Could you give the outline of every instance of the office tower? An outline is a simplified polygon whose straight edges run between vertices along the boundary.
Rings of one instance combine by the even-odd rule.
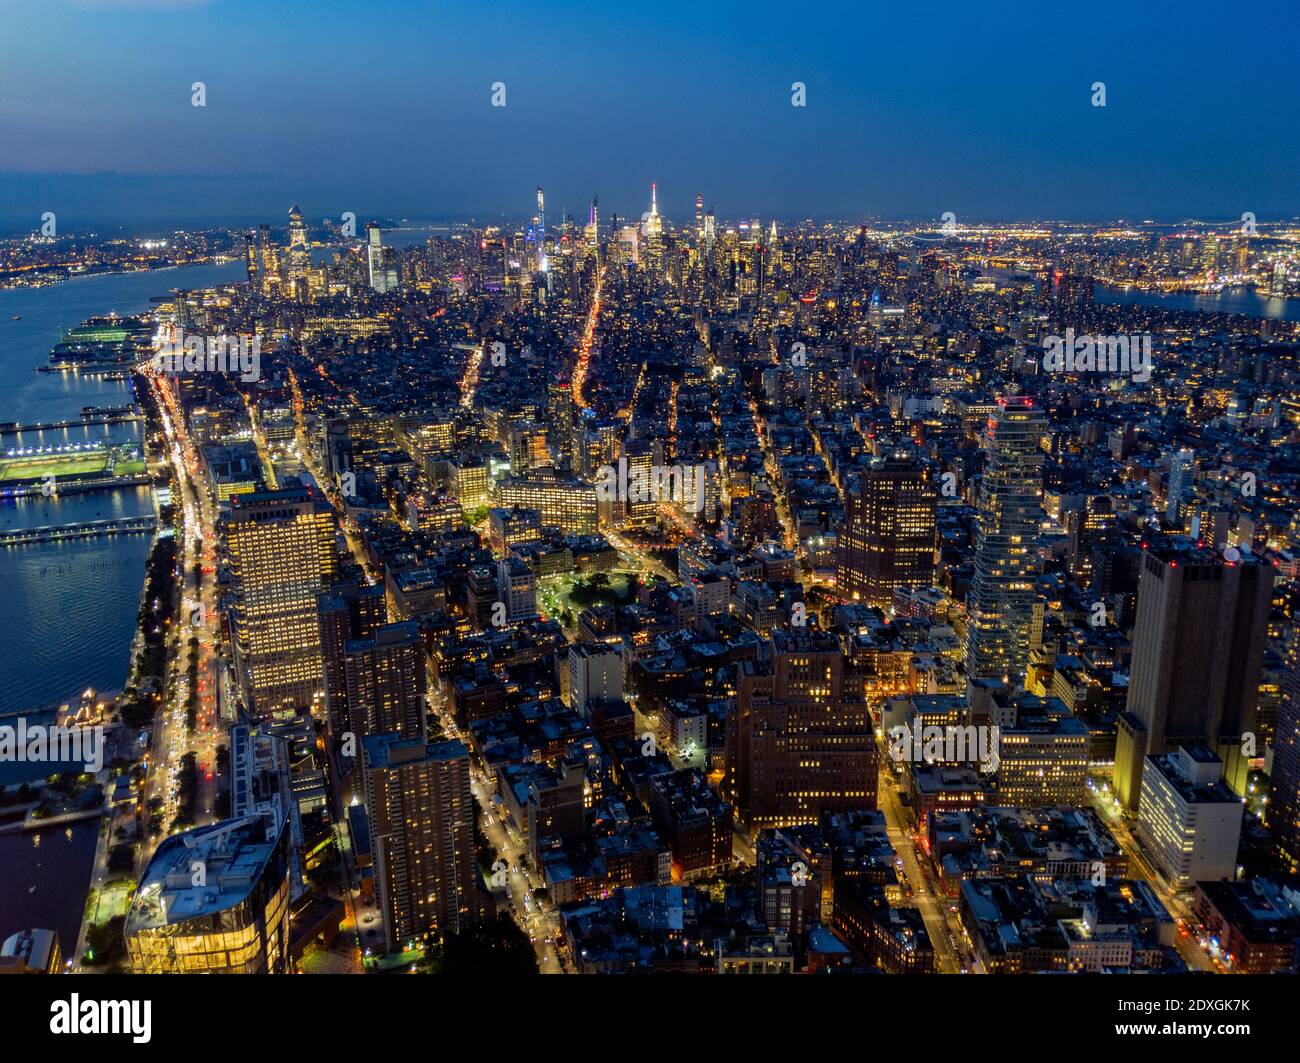
[[[936,497],[921,466],[904,456],[896,455],[876,460],[851,482],[845,496],[845,522],[839,536],[836,570],[837,588],[841,597],[885,608],[891,604],[895,589],[930,585],[933,579],[936,526]]]
[[[382,582],[362,587],[353,582],[336,584],[318,598],[318,609],[326,701],[331,733],[336,737],[355,730],[348,699],[344,657],[349,640],[370,638],[376,629],[387,622],[387,608],[385,588]]]
[[[589,221],[584,231],[584,235],[587,248],[594,254],[598,255],[599,247],[599,223],[598,198],[593,194],[589,214]]]
[[[556,455],[561,464],[568,466],[571,461],[576,414],[576,410],[572,395],[571,381],[566,378],[550,382],[547,389],[547,440],[551,453]]]
[[[546,220],[543,189],[540,185],[536,189],[537,218],[536,241],[537,258],[536,265],[537,272],[548,273],[549,267],[546,252]]]
[[[598,504],[595,490],[592,484],[555,475],[551,469],[534,469],[527,476],[508,478],[499,482],[497,492],[503,507],[515,508],[540,514],[540,526],[560,529],[564,533],[577,535],[594,533],[598,526]]]
[[[978,528],[974,578],[968,601],[967,678],[1022,678],[1027,668],[1037,569],[1036,543],[1041,515],[1042,464],[1045,456],[1038,446],[1046,421],[1029,398],[1000,398],[981,439],[987,457],[978,495]]]
[[[652,277],[657,278],[662,277],[664,270],[664,226],[657,208],[657,185],[652,183],[652,193],[650,210],[643,216],[642,233],[645,239],[646,252],[645,257],[646,265]]]
[[[343,660],[347,704],[352,726],[360,734],[395,734],[402,738],[426,735],[428,675],[426,651],[416,623],[409,621],[379,626],[370,637],[349,640],[345,645]]]
[[[485,236],[479,247],[479,282],[482,290],[489,292],[498,292],[505,288],[508,256],[506,242],[501,236]]]
[[[280,266],[278,250],[271,239],[270,225],[264,223],[259,226],[257,232],[260,266],[259,273],[261,294],[271,294],[281,286]]]
[[[280,974],[291,970],[289,920],[291,887],[288,820],[258,814],[199,827],[164,838],[150,859],[126,915],[124,933],[132,973]],[[202,869],[202,879],[196,882],[196,868]]]
[[[498,558],[507,556],[512,546],[525,543],[540,541],[542,537],[543,515],[539,508],[525,508],[513,505],[509,508],[497,507],[489,508],[489,545]]]
[[[584,718],[589,718],[591,701],[620,700],[624,697],[624,671],[620,649],[605,643],[577,643],[570,646],[568,652],[568,706]]]
[[[585,480],[594,481],[599,477],[602,467],[611,466],[617,461],[622,439],[622,424],[615,420],[598,421],[593,417],[585,415],[581,429],[575,431],[574,441],[575,447],[574,465],[578,475]]]
[[[865,700],[846,681],[844,657],[835,636],[809,627],[773,631],[771,660],[743,661],[740,665],[737,712],[728,720],[727,773],[738,814],[751,830],[815,822],[823,811],[867,810],[876,808],[878,761],[877,748]]]
[[[392,248],[383,245],[381,228],[375,223],[366,223],[366,247],[369,285],[373,291],[383,294],[397,289],[399,282],[397,266]]]
[[[612,527],[646,528],[659,522],[659,503],[670,499],[660,497],[663,492],[655,474],[657,446],[645,441],[626,444],[619,464],[616,496],[612,509],[613,514]]]
[[[1001,727],[998,737],[997,775],[997,799],[1000,804],[1024,808],[1058,805],[1079,805],[1086,802],[1090,734],[1087,725],[1081,720],[1064,712],[1036,714],[1020,712],[1014,724]]]
[[[1274,746],[1268,817],[1268,822],[1280,852],[1293,868],[1300,865],[1300,624],[1292,626],[1289,636]]]
[[[538,615],[536,603],[536,578],[532,570],[519,559],[511,557],[498,561],[497,586],[500,601],[505,607],[505,623],[514,624],[536,619]]]
[[[1213,235],[1208,235],[1203,242],[1201,253],[1201,264],[1208,275],[1217,272],[1219,264],[1219,245],[1217,237]]]
[[[305,296],[307,275],[311,264],[306,227],[299,207],[296,203],[289,211],[288,242],[288,262],[287,277],[291,293],[298,298]]]
[[[448,481],[449,487],[464,509],[473,510],[490,502],[491,484],[490,471],[487,462],[482,459],[470,457],[465,457],[448,464]]]
[[[311,707],[324,693],[317,596],[332,573],[334,527],[329,508],[307,487],[293,487],[282,490],[233,495],[226,535],[231,562],[234,594],[231,616],[236,676],[247,706],[256,716]]]
[[[1117,520],[1113,500],[1107,495],[1089,496],[1083,508],[1071,510],[1066,517],[1066,526],[1069,539],[1068,567],[1073,578],[1083,586],[1092,587],[1098,582],[1094,577],[1099,549],[1104,554],[1115,549],[1118,542],[1116,531]],[[1099,581],[1104,585],[1108,580]]]
[[[476,923],[474,817],[468,751],[456,740],[428,744],[422,736],[402,737],[391,734],[373,734],[362,739],[365,795],[378,900],[383,919],[386,949],[395,952],[435,931],[458,932]]]
[[[1196,457],[1194,451],[1182,449],[1171,456],[1166,503],[1166,519],[1177,529],[1182,530],[1186,504],[1191,499],[1196,473]]]
[[[1123,805],[1134,810],[1140,801],[1143,759],[1186,745],[1209,744],[1224,763],[1226,779],[1240,793],[1245,770],[1240,748],[1243,734],[1255,731],[1258,687],[1261,676],[1273,580],[1272,568],[1250,556],[1234,562],[1184,540],[1154,545],[1143,554],[1126,710],[1119,720],[1114,778],[1117,795]]]
[[[1135,833],[1158,870],[1175,889],[1185,889],[1200,881],[1220,881],[1234,879],[1244,812],[1243,802],[1219,781],[1223,765],[1206,746],[1180,747],[1176,752],[1147,756],[1141,782],[1141,798]]]
[[[697,464],[680,466],[681,475],[674,480],[671,493],[671,503],[682,518],[703,525],[715,525],[718,520],[722,483],[717,463],[712,460]]]
[[[1094,282],[1092,277],[1087,275],[1068,274],[1058,270],[1051,274],[1046,283],[1047,293],[1051,302],[1060,310],[1066,312],[1083,310],[1094,302]]]
[[[257,245],[256,234],[252,229],[245,233],[245,250],[247,281],[251,291],[261,291],[259,254]]]
[[[546,428],[541,424],[529,421],[510,428],[508,440],[508,450],[511,472],[516,475],[523,475],[533,468],[550,465],[550,458]]]
[[[585,762],[580,758],[565,760],[551,772],[534,774],[527,783],[525,832],[528,840],[530,854],[535,862],[541,863],[542,854],[551,843],[579,843],[584,835],[586,823],[585,795],[586,787]]]
[[[754,494],[731,498],[730,510],[731,544],[742,549],[770,538],[778,538],[783,534],[775,497],[771,491],[765,487]]]

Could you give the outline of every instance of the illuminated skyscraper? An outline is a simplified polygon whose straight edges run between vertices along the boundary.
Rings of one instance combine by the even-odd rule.
[[[750,829],[790,826],[816,822],[823,811],[867,810],[876,808],[878,763],[877,748],[865,699],[846,681],[844,656],[837,640],[831,634],[808,628],[773,631],[771,661],[743,661],[737,683],[738,693],[737,713],[728,720],[726,771],[738,812]]]
[[[1001,398],[987,423],[982,442],[987,455],[978,498],[978,529],[974,578],[968,601],[967,678],[1021,678],[1027,669],[1037,570],[1036,544],[1042,513],[1041,501],[1043,453],[1039,445],[1046,420],[1028,398]]]
[[[290,832],[287,820],[256,815],[195,828],[164,838],[149,861],[126,915],[124,932],[131,971],[138,974],[286,974],[291,967],[289,917],[291,885]],[[202,868],[202,882],[196,881],[196,868]]]
[[[376,292],[381,294],[396,290],[399,283],[398,271],[392,248],[383,245],[381,229],[376,223],[367,223],[366,228],[366,244],[369,286]]]
[[[1300,867],[1300,626],[1293,626],[1289,634],[1285,670],[1282,683],[1282,697],[1277,721],[1268,815],[1268,822],[1281,853],[1293,867]]]
[[[475,923],[478,912],[475,893],[474,799],[471,793],[469,755],[463,743],[454,740],[429,744],[424,738],[383,734],[366,736],[362,742],[366,802],[379,905],[382,913],[387,951],[398,951],[414,940],[436,931],[457,932]]]
[[[1182,528],[1186,504],[1190,500],[1194,486],[1196,471],[1196,457],[1194,451],[1182,449],[1171,456],[1166,503],[1166,520],[1177,528]]]
[[[355,729],[349,704],[345,668],[345,651],[349,640],[370,638],[387,619],[386,593],[383,583],[360,587],[354,583],[334,584],[329,593],[319,596],[318,605],[326,696],[331,730],[336,737]]]
[[[543,188],[539,185],[536,190],[536,200],[537,208],[536,247],[537,257],[536,270],[543,273],[548,272],[549,268],[546,252],[546,223]]]
[[[258,272],[261,293],[270,294],[281,286],[280,266],[278,250],[271,239],[270,225],[262,224],[257,229],[259,268]]]
[[[657,184],[652,182],[652,194],[650,210],[643,218],[643,233],[648,238],[654,236],[662,235],[663,229],[662,221],[657,208]]]
[[[1184,542],[1152,547],[1143,555],[1126,711],[1119,721],[1114,776],[1116,794],[1123,805],[1134,810],[1140,801],[1144,758],[1172,752],[1180,746],[1207,744],[1223,763],[1225,777],[1237,792],[1244,792],[1243,734],[1256,731],[1259,681],[1262,669],[1273,580],[1272,567],[1248,557],[1231,563],[1213,551]]]
[[[536,578],[532,570],[519,559],[511,557],[498,561],[498,585],[499,602],[504,605],[504,621],[510,625],[536,619],[538,615],[536,603]]]
[[[250,289],[254,291],[261,291],[261,286],[260,274],[261,270],[255,233],[252,229],[245,233],[245,252],[247,279]]]
[[[837,564],[837,589],[842,597],[882,607],[892,604],[894,589],[929,585],[933,579],[936,524],[936,498],[923,468],[903,455],[878,460],[856,476],[845,495],[846,520],[839,537]]]
[[[323,671],[316,597],[332,576],[334,523],[328,505],[303,486],[278,491],[255,492],[233,496],[226,538],[232,563],[234,597],[232,624],[236,674],[248,708],[258,715],[310,707],[323,692]]]
[[[291,292],[300,298],[306,294],[307,274],[311,264],[306,227],[299,207],[296,203],[289,211],[288,244],[288,281]]]
[[[661,278],[664,270],[664,240],[663,223],[657,208],[657,186],[653,183],[650,211],[642,217],[642,231],[645,241],[645,263],[652,277]]]
[[[361,734],[395,734],[403,738],[426,735],[427,693],[427,655],[417,626],[413,621],[379,626],[371,636],[347,641],[344,652],[344,672],[348,706],[353,727]]]
[[[590,206],[589,221],[584,233],[588,249],[594,253],[598,253],[599,247],[599,222],[598,199],[594,194]]]

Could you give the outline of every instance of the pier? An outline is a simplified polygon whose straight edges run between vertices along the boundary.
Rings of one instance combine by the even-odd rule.
[[[58,481],[49,495],[58,496],[89,493],[102,490],[112,490],[151,485],[152,479],[146,472],[119,476],[77,480],[65,479]],[[47,494],[43,483],[38,481],[19,483],[11,487],[0,487],[0,499],[37,496]]]
[[[115,412],[85,415],[77,419],[48,422],[0,422],[0,433],[7,434],[59,430],[87,426],[139,423],[142,419],[139,413],[134,411],[124,412]]]
[[[0,531],[0,546],[21,545],[91,538],[121,534],[139,534],[153,531],[157,528],[158,520],[154,514],[134,517],[106,519],[56,526],[45,526],[22,529],[8,529]]]

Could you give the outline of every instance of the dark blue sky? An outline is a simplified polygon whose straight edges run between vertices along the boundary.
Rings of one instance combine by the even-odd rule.
[[[525,214],[537,183],[546,188],[548,214],[583,213],[594,190],[604,214],[640,215],[657,180],[662,211],[682,219],[699,191],[721,216],[841,216],[997,218],[1236,218],[1249,209],[1263,220],[1299,214],[1300,10],[1293,2],[1228,9],[1209,2],[857,3],[521,3],[505,0],[346,3],[327,0],[5,0],[0,41],[0,223],[38,225],[42,210],[58,211],[62,222],[275,218],[298,200],[308,216]],[[207,83],[207,107],[189,103],[194,80]],[[507,107],[490,106],[490,85],[506,83]],[[807,107],[790,106],[794,81],[807,84]],[[1106,82],[1107,107],[1090,105],[1094,81]]]

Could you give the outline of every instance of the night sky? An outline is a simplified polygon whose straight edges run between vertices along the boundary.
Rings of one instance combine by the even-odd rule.
[[[43,210],[58,211],[63,225],[273,219],[297,200],[310,220],[353,210],[363,217],[525,216],[538,184],[546,188],[548,215],[583,214],[594,191],[603,214],[640,215],[657,180],[663,214],[685,220],[699,191],[722,217],[933,218],[952,210],[960,221],[1026,218],[1231,219],[1250,209],[1262,220],[1299,215],[1300,6],[1191,3],[721,3],[519,3],[509,0],[349,3],[326,0],[5,0],[0,38],[0,225],[35,228]],[[206,82],[207,107],[190,106],[194,81]],[[506,107],[490,106],[491,85],[506,83]],[[806,84],[806,108],[790,105],[795,81]],[[1106,107],[1091,106],[1095,81],[1106,83]]]

